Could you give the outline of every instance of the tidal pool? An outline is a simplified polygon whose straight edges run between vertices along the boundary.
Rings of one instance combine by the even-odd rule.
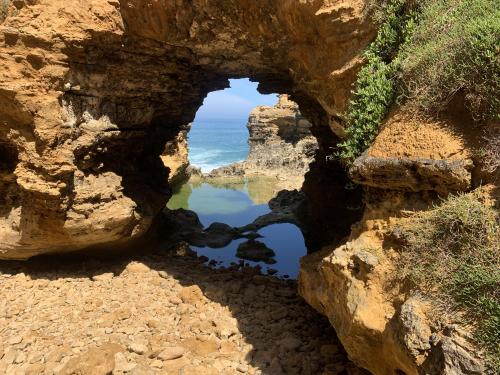
[[[260,216],[270,212],[267,202],[278,192],[276,180],[265,178],[255,178],[243,180],[219,181],[192,179],[180,187],[167,204],[168,208],[173,210],[181,208],[192,210],[197,213],[200,220],[204,227],[208,227],[212,222],[222,222],[234,227],[240,227],[250,223]],[[257,239],[275,252],[275,264],[245,260],[250,265],[260,265],[264,271],[270,268],[276,270],[279,277],[287,275],[291,278],[296,278],[298,274],[299,258],[307,253],[302,233],[294,224],[274,224],[257,231],[263,237]],[[232,263],[238,263],[241,259],[236,257],[237,247],[247,239],[238,239],[233,241],[226,247],[217,249],[192,247],[197,253],[217,262],[218,266],[228,266]]]

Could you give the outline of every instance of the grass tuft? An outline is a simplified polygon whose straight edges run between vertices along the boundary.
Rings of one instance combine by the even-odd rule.
[[[498,0],[435,0],[426,2],[421,15],[419,24],[401,51],[401,81],[406,97],[420,112],[433,114],[443,110],[454,95],[460,92],[464,94],[469,109],[477,120],[500,119],[500,98],[497,94],[500,90],[500,9]]]
[[[474,336],[480,346],[486,350],[490,366],[496,371],[500,370],[500,236],[499,214],[494,209],[486,206],[482,200],[480,190],[470,193],[451,196],[429,211],[415,213],[412,218],[412,225],[404,228],[408,244],[403,248],[401,259],[401,276],[409,280],[415,289],[423,291],[442,305],[452,308],[463,313],[467,324],[471,324],[474,329]]]

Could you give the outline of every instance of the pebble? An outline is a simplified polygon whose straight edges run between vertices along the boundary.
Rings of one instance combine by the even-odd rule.
[[[294,351],[298,349],[302,344],[300,340],[293,336],[288,336],[279,341],[280,349],[284,350],[285,351]]]
[[[158,358],[163,361],[167,361],[175,359],[182,357],[185,351],[183,347],[180,347],[176,346],[174,347],[170,347],[166,348],[161,352],[158,354]]]
[[[248,365],[243,364],[239,364],[236,368],[237,371],[244,373],[248,372],[249,368]]]
[[[22,364],[23,363],[26,361],[26,354],[23,352],[19,352],[14,361],[14,363],[18,364]]]
[[[163,362],[160,360],[155,360],[151,363],[151,367],[158,368],[159,368],[159,369],[163,367]]]
[[[8,340],[8,344],[11,345],[15,345],[21,343],[23,339],[22,336],[13,336]]]
[[[142,344],[138,343],[131,343],[127,348],[129,351],[140,355],[145,353],[148,351],[148,347]]]
[[[65,366],[80,366],[79,359],[90,353],[112,369],[113,375],[151,375],[184,373],[189,375],[280,374],[322,374],[326,368],[347,369],[351,365],[342,353],[330,324],[297,297],[296,283],[261,274],[251,267],[214,270],[206,267],[195,258],[187,257],[145,257],[119,264],[115,261],[86,261],[85,265],[69,262],[55,269],[51,260],[43,267],[29,261],[11,268],[8,264],[0,264],[1,281],[0,296],[0,373],[34,375],[64,373]]]

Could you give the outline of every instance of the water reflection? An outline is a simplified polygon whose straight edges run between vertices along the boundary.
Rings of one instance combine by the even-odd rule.
[[[271,269],[277,270],[277,275],[282,276],[287,275],[291,278],[297,278],[299,266],[299,258],[307,254],[303,236],[299,229],[294,224],[273,224],[258,231],[263,237],[257,240],[265,244],[276,253],[275,259],[277,264],[268,265],[263,262],[256,262],[245,260],[245,263],[252,265],[260,265],[264,271]],[[218,249],[192,247],[199,255],[203,255],[218,262],[222,266],[228,266],[241,260],[236,255],[238,246],[248,240],[244,239],[239,239],[232,242],[226,247]]]
[[[225,223],[233,227],[240,227],[250,223],[260,216],[270,212],[267,202],[277,194],[282,188],[277,180],[272,178],[232,179],[226,180],[218,179],[202,180],[198,178],[192,178],[178,189],[168,203],[167,207],[173,210],[181,208],[191,210],[197,213],[203,226],[207,227],[214,222]],[[264,271],[270,268],[276,270],[279,276],[287,275],[293,278],[297,277],[300,257],[307,253],[302,234],[294,224],[273,224],[258,231],[262,238],[257,239],[275,252],[276,264],[269,265],[262,262],[244,261],[252,265],[260,264]],[[198,253],[218,262],[220,265],[229,266],[232,262],[237,263],[240,259],[236,257],[237,247],[247,239],[239,239],[232,241],[227,247],[216,249],[192,247]]]
[[[215,222],[222,222],[234,227],[242,226],[252,221],[257,217],[270,211],[267,204],[255,204],[250,197],[247,191],[247,185],[244,183],[239,184],[217,185],[205,182],[194,182],[190,181],[179,189],[168,202],[167,207],[172,210],[181,208],[191,210],[196,212],[202,224],[206,227]]]

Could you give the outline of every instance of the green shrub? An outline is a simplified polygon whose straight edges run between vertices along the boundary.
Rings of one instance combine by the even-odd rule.
[[[407,9],[404,0],[395,0],[385,5],[382,9],[378,11],[379,17],[385,17],[375,40],[364,54],[367,63],[359,72],[345,118],[347,138],[339,146],[340,150],[339,155],[343,161],[349,164],[365,150],[369,147],[378,133],[380,124],[386,116],[389,109],[395,99],[396,91],[396,74],[399,69],[400,62],[397,56],[400,46],[405,43],[415,26],[415,12]]]
[[[498,212],[481,202],[480,191],[452,196],[429,211],[415,213],[410,224],[404,229],[408,244],[402,249],[401,262],[401,276],[408,279],[413,287],[424,292],[439,303],[463,313],[465,317],[465,323],[473,324],[476,341],[489,353],[489,362],[493,368],[500,371],[500,233]]]
[[[379,131],[379,127],[395,100],[402,104],[410,105],[416,114],[435,116],[446,107],[452,98],[458,93],[464,95],[468,108],[477,121],[500,119],[500,32],[500,7],[497,0],[429,0],[418,2],[407,0],[372,0],[369,8],[376,18],[382,22],[376,39],[365,52],[366,64],[359,73],[347,112],[344,116],[347,137],[340,145],[339,157],[348,165],[370,146]]]

